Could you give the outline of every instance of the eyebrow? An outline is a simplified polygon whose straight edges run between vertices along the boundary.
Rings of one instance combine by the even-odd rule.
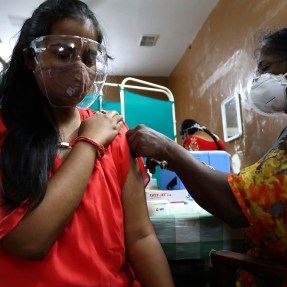
[[[270,63],[266,63],[265,60],[263,60],[259,62],[257,66],[259,66],[257,67],[261,69],[266,67],[270,65]]]
[[[261,60],[258,64],[258,68],[260,65],[261,67],[264,61],[263,59],[262,62]]]

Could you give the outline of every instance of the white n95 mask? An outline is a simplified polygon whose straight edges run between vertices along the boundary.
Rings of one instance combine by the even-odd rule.
[[[254,78],[249,96],[250,103],[256,112],[263,115],[275,115],[279,114],[286,113],[287,105],[287,98],[286,93],[287,81],[285,77],[287,73],[283,75],[283,74],[276,75],[268,73],[266,73]]]

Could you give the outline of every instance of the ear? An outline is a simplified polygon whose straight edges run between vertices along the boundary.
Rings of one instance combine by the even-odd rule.
[[[26,65],[29,70],[34,70],[36,65],[34,57],[31,50],[32,49],[26,48],[23,49],[24,60]]]

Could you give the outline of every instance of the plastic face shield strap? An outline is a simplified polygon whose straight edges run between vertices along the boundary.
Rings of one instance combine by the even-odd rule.
[[[193,129],[202,130],[203,130],[204,127],[200,126],[199,124],[195,123],[195,124],[188,128],[183,130],[184,134],[184,137],[182,138],[187,138],[189,135],[189,130]]]
[[[47,97],[52,106],[59,107],[71,107],[78,106],[79,108],[86,109],[95,101],[105,82],[107,73],[107,56],[105,48],[100,44],[95,41],[77,36],[55,35],[50,35],[37,38],[31,42],[31,47],[35,53],[35,58],[37,65],[35,71],[35,75],[40,88],[45,96]]]

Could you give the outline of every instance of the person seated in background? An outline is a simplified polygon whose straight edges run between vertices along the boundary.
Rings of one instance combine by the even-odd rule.
[[[247,234],[253,243],[253,247],[250,251],[254,256],[265,257],[282,262],[287,263],[287,126],[284,127],[278,138],[262,158],[254,164],[243,169],[237,174],[227,174],[209,168],[202,164],[188,151],[178,144],[167,137],[147,127],[140,125],[128,131],[126,135],[133,155],[156,159],[160,161],[166,161],[169,169],[177,173],[186,188],[194,200],[202,207],[234,228],[244,228]],[[255,110],[261,114],[280,115],[287,113],[286,77],[287,71],[287,27],[267,35],[263,39],[259,51],[257,71],[258,75],[253,80],[251,90],[248,96],[251,103]],[[287,286],[287,281],[271,283],[245,272],[241,272],[239,277],[240,287],[271,286]],[[150,165],[155,163],[149,160]]]
[[[185,119],[181,124],[179,128],[179,132],[182,136],[184,140],[183,147],[188,150],[198,151],[203,150],[222,150],[226,151],[226,148],[222,140],[216,135],[208,130],[205,126],[201,126],[199,123],[192,119]]]

